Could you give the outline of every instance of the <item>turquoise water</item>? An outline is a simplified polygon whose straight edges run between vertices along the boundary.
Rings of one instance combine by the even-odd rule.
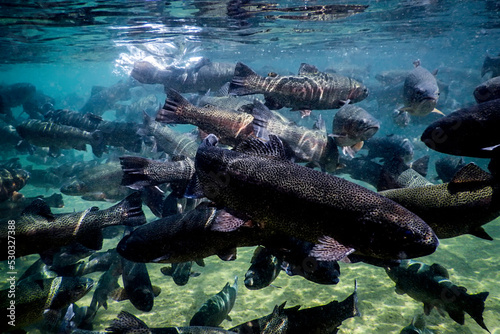
[[[355,3],[369,6],[364,12],[344,18],[313,21],[282,18],[290,13],[278,9],[316,5],[348,4],[344,1],[282,1],[275,11],[251,12],[252,8],[246,7],[247,16],[237,18],[228,16],[227,2],[185,1],[115,1],[71,2],[47,1],[40,3],[25,1],[0,3],[0,85],[28,82],[56,101],[55,108],[80,109],[90,96],[93,86],[110,86],[128,78],[134,62],[145,59],[156,62],[160,66],[185,64],[197,57],[206,57],[215,62],[245,63],[260,73],[276,72],[282,74],[296,73],[301,63],[313,64],[321,70],[333,69],[361,80],[371,90],[371,96],[358,104],[382,121],[378,136],[395,133],[408,137],[415,147],[415,159],[428,153],[431,157],[428,179],[434,182],[434,161],[445,155],[430,151],[418,140],[429,119],[413,119],[408,127],[401,129],[393,123],[391,116],[397,105],[380,107],[375,97],[380,84],[374,77],[385,70],[412,70],[412,62],[418,58],[428,70],[438,69],[437,78],[448,85],[450,91],[437,107],[446,114],[475,102],[471,91],[483,80],[480,73],[485,54],[497,55],[500,51],[500,4],[496,1],[365,1]],[[362,316],[346,320],[340,328],[340,333],[398,333],[416,314],[424,312],[422,303],[394,292],[394,283],[388,278],[383,269],[365,264],[340,264],[341,276],[338,285],[320,286],[299,277],[288,277],[282,272],[272,286],[256,291],[245,289],[243,279],[254,249],[242,248],[234,262],[223,262],[215,257],[206,258],[206,266],[192,269],[202,274],[181,288],[159,272],[162,265],[148,264],[152,282],[162,288],[152,312],[138,312],[128,301],[118,302],[110,301],[108,310],[100,309],[95,320],[95,330],[103,330],[122,309],[137,315],[151,327],[185,326],[202,303],[238,275],[240,282],[236,303],[231,313],[232,321],[225,321],[220,325],[227,328],[270,313],[275,305],[287,301],[287,306],[311,307],[346,298],[353,291],[354,279],[358,282],[359,308]],[[491,333],[500,333],[500,258],[500,223],[498,219],[484,226],[494,241],[485,241],[469,235],[443,240],[435,254],[419,259],[427,264],[438,263],[449,269],[451,281],[467,288],[469,293],[490,292],[485,304],[484,320]],[[467,314],[463,327],[433,310],[426,320],[428,327],[438,333],[485,333]],[[94,205],[105,208],[114,203],[86,201],[77,196],[64,196],[65,207],[52,212],[82,211]],[[59,190],[36,188],[28,183],[21,191],[25,196],[49,195]],[[323,114],[329,131],[335,110],[313,111],[313,116]],[[312,126],[313,118],[303,119],[284,110],[284,115],[305,126]],[[161,104],[166,97],[161,88],[143,85],[155,93]],[[465,158],[486,169],[488,160]],[[31,255],[19,262],[26,266],[37,259],[38,255]],[[26,119],[21,107],[14,107],[13,114],[20,119]],[[104,113],[103,118],[114,120],[116,112],[112,108]],[[76,303],[81,306],[90,304],[91,293]],[[104,249],[114,247],[118,239],[106,240]],[[26,155],[18,155],[23,166],[31,165]],[[90,151],[82,153],[85,160],[95,159]],[[155,216],[144,206],[149,222]],[[192,127],[182,126],[174,129],[189,132]],[[97,281],[100,273],[89,275]],[[373,190],[373,186],[353,180]],[[49,168],[45,165],[34,165],[40,169]],[[126,99],[122,104],[134,102]]]

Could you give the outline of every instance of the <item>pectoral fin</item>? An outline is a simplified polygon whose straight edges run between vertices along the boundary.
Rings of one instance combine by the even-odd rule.
[[[319,239],[317,244],[314,246],[309,255],[315,258],[319,261],[338,261],[342,259],[350,254],[356,250],[345,246],[340,243],[331,237],[327,236],[324,236]]]

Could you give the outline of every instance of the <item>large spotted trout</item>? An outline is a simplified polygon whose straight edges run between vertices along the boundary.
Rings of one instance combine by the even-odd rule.
[[[291,110],[310,110],[315,109],[319,110],[340,108],[348,99],[352,103],[358,102],[367,97],[368,91],[366,87],[354,79],[336,74],[321,72],[314,66],[303,63],[300,67],[298,75],[280,76],[281,75],[263,77],[259,75],[247,66],[239,62],[235,68],[235,73],[229,87],[229,93],[237,95],[264,94],[266,101],[266,105],[271,109],[279,109],[283,107],[293,108]]]
[[[216,146],[218,139],[213,135],[209,135],[199,147],[195,160],[196,176],[188,190],[188,195],[197,196],[204,195],[221,207],[225,207],[227,211],[236,217],[232,219],[218,220],[212,228],[223,231],[230,231],[243,225],[253,224],[274,234],[278,232],[317,244],[310,253],[318,260],[340,260],[355,251],[359,254],[382,259],[397,259],[419,257],[434,252],[438,244],[438,239],[432,230],[422,219],[403,207],[388,199],[352,182],[296,164],[286,159],[282,143],[276,136],[271,135],[270,140],[266,143],[259,139],[247,139],[234,150],[223,149]]]

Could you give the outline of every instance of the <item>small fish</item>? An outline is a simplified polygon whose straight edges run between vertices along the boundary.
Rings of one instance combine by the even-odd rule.
[[[130,89],[136,84],[134,80],[122,80],[109,87],[95,86],[92,87],[91,95],[84,105],[80,110],[81,113],[85,114],[89,113],[100,116],[106,111],[113,109],[116,102],[129,100],[131,98]]]
[[[121,311],[116,319],[114,319],[110,327],[106,328],[106,333],[111,334],[133,334],[140,333],[163,334],[236,334],[234,332],[215,327],[196,326],[182,327],[149,328],[145,323],[130,313],[125,311]]]
[[[458,286],[450,281],[448,271],[443,267],[436,263],[430,266],[423,263],[411,260],[407,261],[405,260],[398,266],[385,268],[386,272],[391,279],[396,283],[396,292],[400,294],[407,293],[411,298],[424,303],[424,314],[429,315],[434,306],[443,315],[445,310],[453,320],[462,325],[465,323],[464,314],[467,313],[484,329],[489,332],[483,320],[484,303],[489,293],[483,292],[472,295],[468,294],[465,287]]]
[[[414,151],[414,146],[408,138],[398,135],[391,134],[383,137],[373,137],[365,142],[363,148],[368,149],[367,159],[381,158],[384,161],[402,161],[408,164],[413,159]]]
[[[244,285],[251,290],[257,290],[269,286],[276,278],[281,270],[282,260],[272,254],[269,249],[259,246],[255,250],[251,261],[251,265],[245,275]]]
[[[405,79],[403,90],[404,107],[399,110],[401,111],[405,111],[415,116],[425,116],[432,112],[438,113],[444,115],[438,110],[435,107],[439,98],[439,88],[434,75],[420,65],[420,61],[418,59],[415,63],[415,68],[409,73]]]
[[[306,333],[311,334],[337,333],[339,327],[343,321],[352,317],[360,315],[358,308],[357,289],[355,283],[355,290],[351,295],[341,302],[333,301],[327,304],[315,307],[300,310],[300,306],[288,308],[284,308],[285,303],[279,306],[281,314],[285,315],[288,319],[287,324],[287,334],[302,334]],[[263,329],[274,314],[270,314],[261,318],[252,320],[229,329],[229,330],[240,334],[255,333],[262,333]]]
[[[12,108],[22,105],[24,103],[33,96],[34,96],[36,92],[36,88],[33,84],[27,83],[17,83],[10,85],[6,86],[0,85],[0,114],[7,114],[6,120],[10,122],[14,120],[11,109]]]
[[[30,173],[28,171],[21,169],[8,169],[2,168],[0,171],[0,202],[8,201],[6,200],[11,199],[20,199],[20,195],[22,197],[21,195],[16,192],[21,189],[25,186],[27,182],[30,177]]]
[[[372,137],[380,128],[380,122],[362,108],[347,103],[337,111],[333,119],[332,132],[331,136],[335,139],[336,144],[341,147],[344,154],[353,157],[361,148],[366,140]]]
[[[161,268],[162,274],[166,276],[171,276],[175,284],[181,286],[186,285],[188,282],[190,277],[196,277],[200,275],[200,273],[196,273],[191,271],[193,261],[186,261],[188,262],[176,263],[172,263],[171,267],[165,267]]]
[[[90,278],[78,277],[56,277],[47,279],[33,278],[28,278],[18,282],[15,289],[15,313],[13,316],[9,309],[11,298],[8,299],[9,289],[0,291],[0,306],[3,311],[5,321],[0,324],[0,331],[4,332],[15,329],[20,329],[44,318],[53,323],[58,320],[60,311],[72,303],[77,301],[87,294],[93,286],[93,282]],[[11,326],[8,322],[10,319],[15,326]]]
[[[59,124],[51,122],[45,122],[38,120],[27,120],[18,125],[16,129],[20,136],[31,144],[42,147],[49,147],[55,155],[61,149],[73,149],[86,151],[86,144],[91,145],[94,156],[101,157],[106,148],[102,132],[97,130],[92,132],[85,131],[78,128]]]
[[[484,60],[481,71],[481,77],[484,77],[487,73],[491,73],[491,78],[495,77],[500,76],[500,56],[491,56],[487,54]]]
[[[121,185],[121,180],[123,172],[120,163],[116,161],[106,163],[97,165],[86,169],[80,173],[74,175],[71,179],[64,183],[60,188],[61,193],[71,196],[87,196],[101,194],[103,198],[109,201],[113,201],[124,197],[131,193],[131,190]]]
[[[162,109],[159,110],[155,120],[165,123],[190,124],[197,126],[206,133],[215,133],[222,138],[223,142],[229,145],[234,145],[253,133],[252,121],[254,116],[244,112],[216,107],[211,105],[207,105],[201,108],[193,105],[179,93],[171,88],[167,93],[167,99]]]
[[[237,62],[234,75],[229,87],[229,93],[237,95],[264,94],[266,101],[266,106],[272,109],[279,109],[283,107],[293,108],[291,110],[334,109],[341,107],[348,98],[352,103],[359,102],[368,96],[368,90],[365,86],[353,79],[340,75],[321,72],[315,67],[307,64],[301,64],[298,76],[272,76],[262,77],[257,74],[247,66],[239,62]]]
[[[457,172],[451,181],[447,183],[410,188],[394,189],[380,192],[380,194],[400,204],[413,212],[426,221],[439,238],[450,238],[465,234],[471,234],[487,240],[493,240],[481,226],[500,216],[500,206],[496,200],[498,183],[492,176],[473,163],[470,163]]]
[[[421,140],[425,145],[434,150],[439,152],[453,155],[483,158],[491,158],[495,156],[500,144],[500,138],[497,125],[500,120],[500,98],[468,107],[459,109],[444,117],[430,124],[423,132],[421,136]]]
[[[425,315],[421,314],[417,316],[416,316],[412,319],[411,324],[407,326],[401,330],[400,334],[433,334],[433,332],[425,327],[426,326],[424,316]]]
[[[71,244],[76,241],[89,248],[97,250],[102,248],[102,234],[101,229],[107,226],[118,225],[127,225],[136,226],[146,223],[145,215],[142,210],[141,198],[139,193],[134,193],[117,204],[107,209],[99,210],[96,206],[81,212],[58,214],[53,214],[47,204],[41,199],[36,200],[26,208],[21,216],[16,219],[16,257],[38,253],[42,253],[55,248]],[[6,247],[8,228],[7,220],[0,223],[0,244]],[[7,260],[7,254],[0,255],[0,260]]]
[[[234,151],[217,147],[217,138],[210,134],[199,147],[195,161],[196,172],[192,187],[188,187],[188,196],[199,196],[203,194],[219,206],[225,207],[236,215],[240,220],[240,225],[235,226],[219,220],[216,225],[220,231],[233,231],[248,221],[270,233],[280,233],[317,244],[310,254],[318,260],[340,260],[355,251],[373,257],[388,259],[410,258],[432,253],[438,245],[438,241],[434,233],[423,220],[401,206],[361,186],[337,177],[296,164],[286,159],[282,142],[277,137],[270,135],[270,141],[265,143],[259,139],[248,139]]]
[[[229,314],[233,307],[236,299],[238,286],[237,282],[238,278],[236,275],[233,285],[231,286],[227,282],[222,290],[207,300],[203,304],[193,316],[190,321],[190,326],[201,326],[216,327],[220,325],[224,319],[232,320],[230,319]]]
[[[494,77],[484,82],[476,87],[473,93],[477,103],[481,103],[486,102],[491,100],[500,99],[500,76]]]
[[[165,90],[174,89],[183,93],[204,93],[210,90],[215,91],[233,78],[235,63],[213,62],[206,58],[202,58],[196,63],[191,66],[184,68],[177,68],[172,66],[165,69],[161,69],[146,61],[139,61],[134,63],[134,67],[131,73],[131,77],[142,83],[151,84],[164,84]]]

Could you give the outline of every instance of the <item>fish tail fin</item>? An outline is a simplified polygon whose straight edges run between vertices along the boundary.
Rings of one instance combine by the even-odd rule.
[[[128,196],[116,205],[111,208],[115,209],[122,208],[122,215],[124,218],[121,224],[128,226],[137,226],[142,225],[146,223],[146,218],[144,213],[142,210],[142,201],[141,196],[139,192],[134,192]]]
[[[183,109],[191,104],[187,99],[186,99],[178,92],[170,88],[167,93],[167,98],[164,105],[158,112],[155,120],[160,122],[165,123],[186,124],[187,123],[183,116]]]
[[[150,333],[149,327],[141,320],[132,314],[125,311],[121,311],[116,319],[114,319],[110,327],[106,328],[106,331],[112,334],[123,334],[127,333],[142,334]]]
[[[145,172],[147,168],[152,162],[152,160],[145,158],[133,156],[123,156],[119,158],[121,165],[123,173],[121,185],[126,186],[130,188],[135,190],[139,190],[144,187],[154,185],[150,182],[152,181]]]
[[[106,145],[102,131],[98,130],[92,132],[92,141],[91,145],[93,154],[97,157],[101,157],[102,155],[106,150]]]
[[[487,331],[490,332],[487,328],[484,322],[483,318],[483,314],[485,306],[485,301],[489,294],[489,292],[483,292],[476,294],[472,295],[468,295],[465,311],[475,320],[477,324]]]
[[[237,62],[235,69],[234,76],[230,83],[228,92],[231,94],[240,96],[243,95],[257,94],[260,91],[256,91],[253,87],[250,87],[248,83],[252,80],[254,80],[260,77],[257,73],[255,73],[252,69],[240,62]]]

